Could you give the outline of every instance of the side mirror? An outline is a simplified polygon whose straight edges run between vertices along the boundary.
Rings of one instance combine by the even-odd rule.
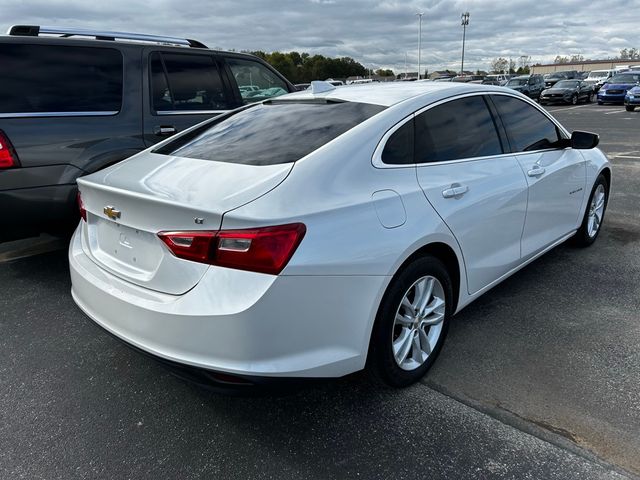
[[[575,149],[592,149],[596,147],[599,143],[599,135],[594,133],[587,132],[581,131],[574,131],[571,135],[571,147]]]

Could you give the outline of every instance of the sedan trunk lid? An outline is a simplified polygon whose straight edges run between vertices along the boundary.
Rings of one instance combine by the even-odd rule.
[[[161,231],[219,230],[224,213],[252,201],[273,189],[285,179],[293,167],[293,163],[260,166],[195,159],[146,152],[77,181],[88,220],[83,227],[83,247],[92,260],[109,272],[142,287],[177,295],[184,293],[195,286],[209,266],[175,257],[156,235]]]

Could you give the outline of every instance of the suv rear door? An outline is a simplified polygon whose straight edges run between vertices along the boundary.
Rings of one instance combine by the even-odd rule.
[[[239,102],[233,93],[219,56],[209,51],[192,51],[164,50],[151,47],[143,50],[143,84],[144,136],[145,144],[149,146],[205,120],[239,106]]]

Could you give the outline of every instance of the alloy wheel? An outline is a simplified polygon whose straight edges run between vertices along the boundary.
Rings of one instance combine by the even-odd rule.
[[[590,238],[595,237],[600,227],[604,212],[606,196],[606,191],[604,185],[599,184],[594,193],[590,204],[589,211],[587,228],[587,232]]]
[[[406,291],[396,312],[392,333],[392,348],[394,357],[397,364],[403,370],[415,370],[424,364],[435,347],[441,334],[445,316],[446,306],[444,290],[442,285],[438,279],[432,276],[424,276],[419,279]]]

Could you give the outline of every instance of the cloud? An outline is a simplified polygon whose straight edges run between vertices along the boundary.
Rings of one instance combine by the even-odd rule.
[[[482,0],[375,1],[371,0],[245,0],[241,2],[228,0],[194,0],[178,3],[172,0],[88,2],[84,0],[0,0],[0,28],[5,30],[12,24],[55,25],[138,32],[194,38],[214,48],[242,50],[285,51],[297,50],[334,56],[351,56],[370,68],[390,68],[403,72],[406,54],[409,69],[415,71],[417,62],[418,20],[414,13],[424,12],[422,28],[422,65],[430,70],[446,68],[459,69],[462,31],[460,13],[470,11],[464,66],[471,69],[487,68],[493,58],[500,56],[516,58],[527,54],[534,61],[550,61],[557,55],[581,54],[586,58],[615,57],[623,47],[640,47],[640,40],[635,32],[640,21],[640,9],[629,9],[629,1],[609,0],[603,17],[603,4],[572,0],[512,0],[505,2]]]

